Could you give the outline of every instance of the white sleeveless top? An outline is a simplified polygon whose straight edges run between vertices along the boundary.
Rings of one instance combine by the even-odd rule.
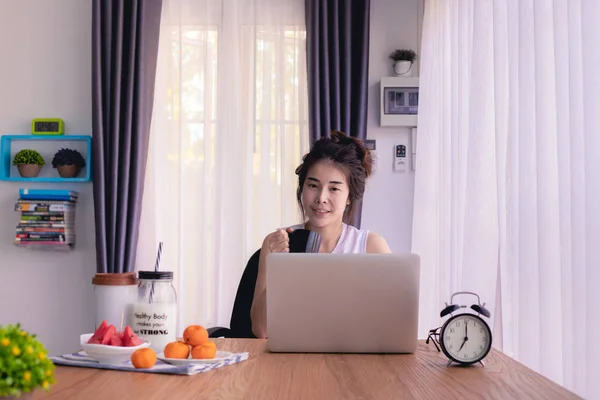
[[[342,233],[332,253],[366,253],[367,244],[368,230],[360,230],[350,225],[343,223]],[[305,229],[305,224],[298,224],[291,227],[293,229]]]

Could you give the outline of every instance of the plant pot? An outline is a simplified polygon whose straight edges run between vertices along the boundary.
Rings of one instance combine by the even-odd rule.
[[[394,65],[394,73],[399,76],[412,76],[412,70],[411,72],[412,62],[408,61],[396,61]]]
[[[57,166],[57,169],[60,176],[64,178],[72,178],[77,176],[80,171],[80,169],[77,165],[73,164],[74,165],[61,165]]]
[[[41,169],[41,166],[37,164],[21,164],[17,166],[19,173],[22,177],[27,177],[27,178],[39,176],[38,175]]]

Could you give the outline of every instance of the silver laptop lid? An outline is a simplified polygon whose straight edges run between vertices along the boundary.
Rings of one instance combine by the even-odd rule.
[[[414,254],[399,255],[395,254],[326,254],[274,253],[268,255],[266,263],[267,281],[267,340],[269,350],[274,352],[411,353],[415,351],[418,341],[418,312],[420,269],[420,258]]]

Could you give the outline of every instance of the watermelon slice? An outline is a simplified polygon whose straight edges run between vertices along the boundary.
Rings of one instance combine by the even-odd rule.
[[[122,335],[122,340],[123,346],[132,347],[137,346],[143,344],[143,343],[139,337],[134,333],[130,326],[126,326],[124,331]]]
[[[116,332],[116,328],[115,326],[111,324],[106,331],[105,331],[101,341],[101,344],[107,345],[110,343],[111,339],[115,334]]]
[[[104,320],[98,327],[92,336],[88,341],[89,344],[99,344],[122,347],[134,347],[143,344],[142,340],[134,333],[130,326],[126,326],[124,332],[118,332],[115,326],[111,324],[110,325]]]
[[[111,338],[108,344],[112,346],[123,346],[122,338],[121,333],[117,332],[115,332]]]
[[[106,320],[103,320],[87,343],[92,344],[101,344],[103,338],[105,334],[109,327],[109,325]]]

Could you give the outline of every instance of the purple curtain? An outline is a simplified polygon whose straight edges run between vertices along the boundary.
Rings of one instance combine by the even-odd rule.
[[[93,169],[96,239],[97,272],[104,273],[130,272],[134,269],[142,200],[154,91],[162,0],[93,0],[92,45]]]
[[[340,130],[351,136],[364,140],[366,136],[368,101],[368,71],[370,15],[370,0],[306,0],[305,6],[307,35],[307,57],[309,109],[309,130],[311,145],[322,136],[329,136],[330,130]],[[362,205],[357,203],[351,224],[360,229]]]

